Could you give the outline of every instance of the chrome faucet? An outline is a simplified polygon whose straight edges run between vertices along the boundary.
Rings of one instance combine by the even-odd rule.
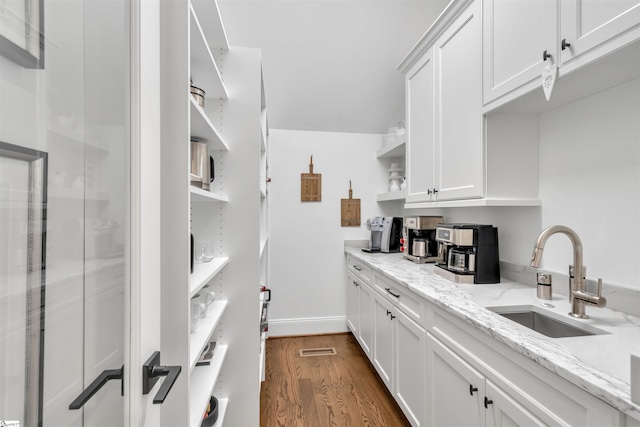
[[[569,315],[579,318],[589,318],[586,314],[586,303],[602,307],[606,306],[606,300],[602,295],[602,279],[598,279],[598,289],[597,294],[593,294],[586,292],[585,274],[585,268],[583,265],[583,250],[581,240],[575,231],[567,227],[558,225],[549,227],[541,232],[536,241],[531,260],[531,267],[539,268],[544,247],[549,237],[557,233],[565,234],[571,241],[573,246],[573,266],[570,266],[569,283],[569,299],[571,306],[571,311]]]

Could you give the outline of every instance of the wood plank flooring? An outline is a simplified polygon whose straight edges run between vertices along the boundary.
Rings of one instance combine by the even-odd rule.
[[[402,427],[410,425],[378,376],[352,334],[306,336],[298,337],[269,338],[266,343],[266,378],[262,385],[260,401],[261,406],[260,427],[373,427]],[[338,355],[300,357],[300,349],[334,347]]]

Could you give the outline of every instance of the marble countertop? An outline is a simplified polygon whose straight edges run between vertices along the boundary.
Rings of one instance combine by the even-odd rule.
[[[640,420],[640,406],[633,403],[630,396],[630,354],[640,354],[640,318],[605,308],[587,307],[587,314],[591,317],[579,322],[604,330],[607,334],[584,337],[550,338],[530,330],[491,311],[485,307],[516,305],[539,305],[543,302],[551,303],[555,308],[543,308],[565,316],[570,310],[568,298],[554,293],[552,301],[543,301],[536,298],[536,288],[503,279],[500,284],[480,285],[456,284],[434,273],[434,264],[416,264],[403,258],[401,254],[365,253],[358,247],[345,246],[345,252],[370,265],[374,271],[407,286],[410,290],[500,342],[635,419]]]

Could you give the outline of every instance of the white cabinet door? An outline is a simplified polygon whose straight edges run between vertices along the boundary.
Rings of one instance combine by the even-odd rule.
[[[407,131],[408,135],[407,144],[407,167],[408,185],[407,202],[429,201],[435,186],[435,173],[434,169],[435,161],[435,68],[432,48],[424,54],[424,55],[408,72],[406,76]]]
[[[392,305],[379,295],[374,298],[374,335],[372,359],[375,368],[388,389],[392,392],[393,364],[393,355],[394,345],[393,341],[394,335],[394,315]]]
[[[556,63],[557,39],[557,0],[484,0],[483,5],[483,100],[485,104],[519,88],[518,94],[526,93],[541,86],[541,72],[544,66],[543,53],[545,51],[552,55],[552,61]]]
[[[437,40],[434,49],[437,67],[436,97],[439,101],[439,106],[436,110],[436,144],[437,173],[436,178],[437,200],[446,200],[482,197],[484,192],[484,158],[481,73],[481,51],[482,53],[480,2],[475,0],[462,12]]]
[[[427,333],[427,414],[428,418],[426,425],[434,427],[455,427],[459,426],[472,427],[485,425],[485,412],[483,400],[485,396],[485,377],[440,342]]]
[[[426,410],[425,406],[427,385],[426,380],[426,331],[400,311],[396,311],[396,321],[395,330],[396,336],[394,348],[395,356],[395,390],[394,397],[406,416],[413,426],[425,426],[426,420]]]
[[[571,63],[571,68],[576,68],[592,60],[605,55],[633,40],[637,39],[640,35],[640,0],[617,0],[613,1],[591,0],[561,0],[561,38],[571,45],[561,51],[562,63],[563,67]],[[589,51],[593,54],[586,55]]]
[[[549,425],[541,421],[523,407],[507,394],[487,379],[486,384],[487,401],[486,420],[487,427],[537,427]]]
[[[359,325],[358,340],[366,354],[371,357],[372,346],[373,342],[373,301],[374,303],[373,291],[370,287],[359,282],[361,286],[358,286],[359,304]]]
[[[354,336],[358,337],[359,329],[359,284],[351,273],[347,272],[347,324]]]

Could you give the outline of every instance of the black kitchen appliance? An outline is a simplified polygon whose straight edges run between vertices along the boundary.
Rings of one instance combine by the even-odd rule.
[[[438,224],[436,231],[436,240],[438,244],[438,251],[440,259],[434,269],[436,273],[457,283],[478,284],[500,283],[498,239],[498,229],[490,225],[458,223],[460,224]]]

